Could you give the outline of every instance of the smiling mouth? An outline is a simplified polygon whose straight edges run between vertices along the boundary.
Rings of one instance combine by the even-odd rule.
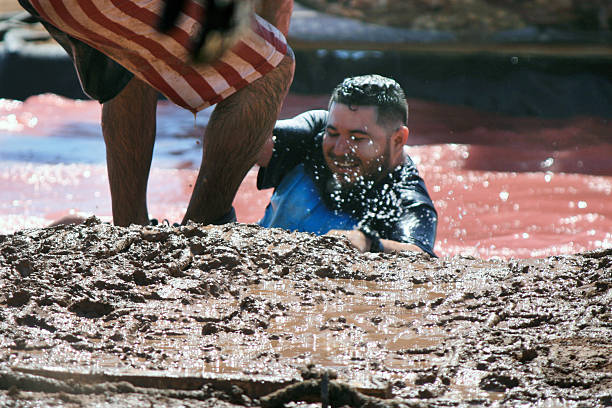
[[[358,167],[358,163],[357,163],[353,161],[339,160],[335,159],[331,161],[335,168],[336,167],[340,169],[353,169],[357,167]]]
[[[356,167],[356,164],[352,163],[334,162],[334,164],[336,167],[341,168],[351,169]]]

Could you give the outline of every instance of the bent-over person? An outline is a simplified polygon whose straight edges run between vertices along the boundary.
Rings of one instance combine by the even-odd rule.
[[[146,195],[155,137],[157,96],[159,91],[177,105],[194,112],[216,104],[204,135],[202,163],[183,222],[222,223],[235,220],[231,204],[242,180],[256,160],[259,151],[272,130],[293,77],[294,59],[286,41],[293,0],[262,0],[258,15],[250,8],[245,12],[244,3],[252,4],[250,0],[230,1],[229,15],[219,12],[221,5],[228,1],[206,0],[207,7],[195,0],[125,0],[19,0],[23,7],[40,19],[45,27],[72,57],[84,92],[103,104],[101,121],[105,145],[114,224],[124,226],[134,223],[144,225],[149,223]],[[215,52],[203,62],[194,62],[194,44],[202,33],[207,33]],[[162,18],[167,3],[172,6],[180,3],[181,7],[170,20]],[[232,30],[210,30],[220,25],[216,18],[234,22]],[[159,31],[161,19],[165,28]]]

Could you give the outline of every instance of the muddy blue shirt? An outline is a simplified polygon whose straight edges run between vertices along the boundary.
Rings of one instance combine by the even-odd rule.
[[[382,238],[416,245],[432,255],[436,233],[437,215],[424,183],[412,161],[409,157],[382,180],[345,191],[336,189],[332,174],[325,162],[322,149],[322,141],[328,117],[328,111],[318,110],[306,112],[292,119],[278,121],[274,130],[274,152],[266,168],[260,168],[257,181],[258,189],[275,188],[262,220],[258,223],[265,227],[275,227],[289,230],[324,234],[332,229],[350,229],[357,228],[375,231]]]

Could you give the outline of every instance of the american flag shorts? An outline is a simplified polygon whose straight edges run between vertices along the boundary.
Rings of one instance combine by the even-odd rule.
[[[200,29],[201,6],[196,0],[191,0],[178,20],[175,27],[164,34],[157,32],[156,27],[164,2],[160,0],[29,0],[31,4],[45,21],[67,34],[80,40],[108,56],[159,91],[176,104],[193,112],[199,111],[222,100],[271,71],[281,62],[287,51],[286,39],[276,28],[257,15],[253,16],[250,28],[244,31],[234,46],[213,63],[193,64],[189,56],[190,37]]]

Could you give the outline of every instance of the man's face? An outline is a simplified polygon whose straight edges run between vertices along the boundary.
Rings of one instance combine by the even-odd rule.
[[[330,108],[326,130],[323,140],[323,153],[327,164],[337,182],[344,186],[352,185],[364,180],[377,180],[386,174],[390,166],[390,158],[389,131],[377,123],[378,109],[374,106],[357,106],[349,108],[346,104],[333,103]]]

